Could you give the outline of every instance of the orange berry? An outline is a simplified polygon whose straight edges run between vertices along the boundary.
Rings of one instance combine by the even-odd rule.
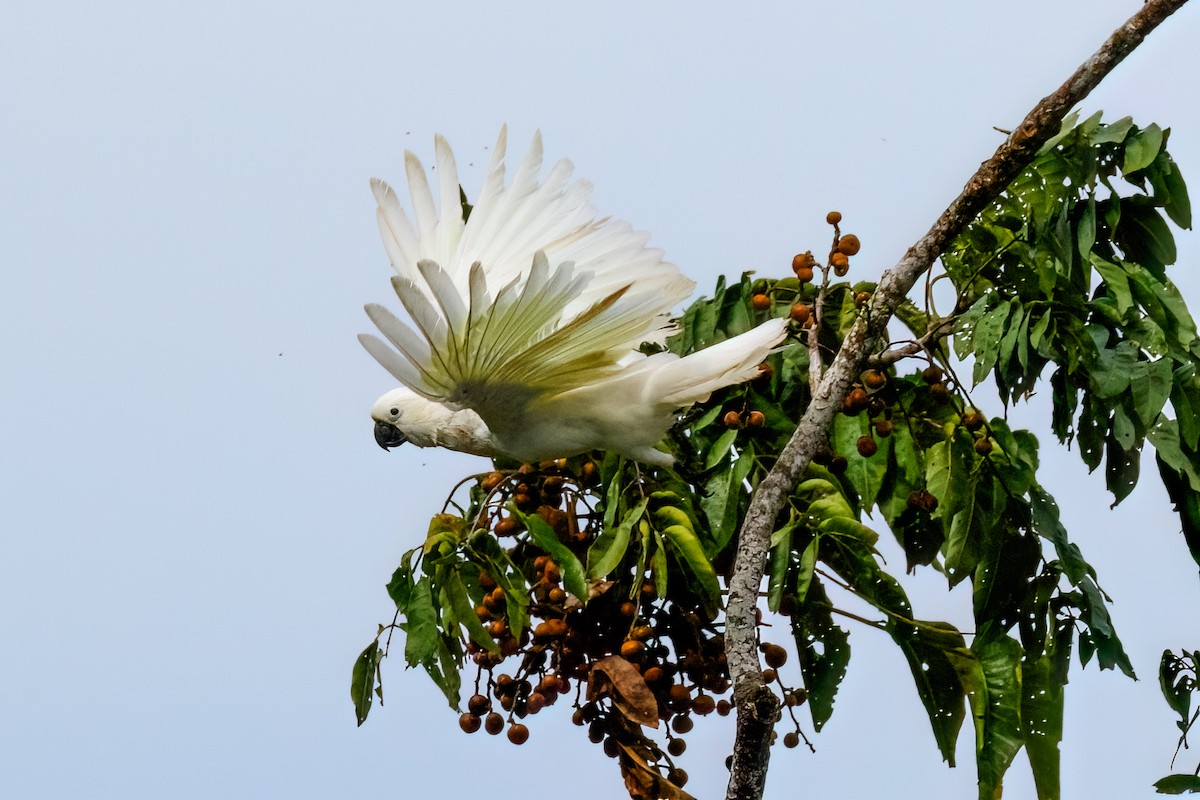
[[[806,303],[796,303],[791,306],[789,314],[790,319],[798,323],[803,324],[808,321],[811,315],[811,309]]]
[[[517,745],[522,745],[528,740],[529,736],[528,728],[524,725],[519,723],[514,723],[508,730],[507,737],[512,744]]]
[[[837,249],[839,253],[849,256],[854,256],[861,250],[861,244],[859,238],[853,234],[846,234],[839,238]]]
[[[771,299],[768,295],[761,293],[752,296],[751,300],[751,304],[754,309],[758,311],[766,311],[771,307],[772,303]]]
[[[837,211],[829,211],[826,217],[826,222],[831,225],[838,225],[842,219],[842,214]]]

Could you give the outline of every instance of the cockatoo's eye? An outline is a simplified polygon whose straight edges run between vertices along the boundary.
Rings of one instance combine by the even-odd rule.
[[[399,415],[399,409],[394,407],[389,410],[389,414],[393,417],[395,417]]]

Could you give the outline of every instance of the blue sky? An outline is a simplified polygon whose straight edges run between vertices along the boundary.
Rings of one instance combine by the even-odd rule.
[[[353,339],[369,327],[361,305],[391,296],[367,178],[401,181],[404,148],[428,157],[436,131],[454,144],[467,192],[476,190],[502,122],[517,154],[540,128],[549,158],[568,156],[596,186],[596,206],[642,227],[704,289],[721,273],[786,274],[792,253],[826,242],[825,211],[836,207],[865,244],[854,269],[881,272],[925,230],[978,164],[1039,97],[1053,90],[1140,2],[967,3],[709,4],[416,3],[18,3],[0,14],[0,257],[6,282],[0,294],[0,547],[0,789],[7,797],[44,798],[433,796],[488,787],[492,797],[522,797],[556,774],[579,800],[620,795],[617,769],[559,713],[537,715],[526,747],[462,733],[426,677],[385,663],[386,706],[356,730],[347,689],[352,660],[390,614],[383,584],[455,481],[482,463],[457,453],[377,449],[366,410],[391,381]],[[1073,534],[1098,569],[1141,682],[1088,668],[1068,688],[1063,778],[1066,796],[1147,796],[1175,748],[1171,714],[1158,698],[1154,667],[1163,648],[1200,647],[1200,581],[1153,475],[1118,510],[1073,454],[1056,455],[1039,404],[1014,416],[1042,435],[1045,482],[1058,498]],[[974,792],[970,731],[963,731],[957,770],[944,768],[899,654],[872,629],[853,630],[854,662],[816,752],[777,751],[768,798],[815,786],[848,797],[962,797]],[[1200,118],[1191,91],[1200,70],[1200,11],[1191,6],[1166,23],[1084,105],[1172,127],[1171,150],[1194,186],[1200,185]],[[710,717],[691,735],[685,764],[698,797],[720,796],[731,730]],[[964,621],[970,597],[927,574],[912,584],[919,614]],[[1194,307],[1200,307],[1197,236],[1183,233],[1175,279]],[[1018,759],[1005,796],[1030,797],[1033,787]]]

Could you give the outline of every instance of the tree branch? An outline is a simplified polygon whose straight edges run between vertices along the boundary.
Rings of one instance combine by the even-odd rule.
[[[726,614],[726,649],[737,711],[737,726],[727,800],[759,800],[763,795],[769,759],[769,741],[781,703],[763,680],[756,650],[755,606],[764,571],[771,530],[790,493],[828,433],[845,394],[867,358],[866,344],[883,335],[897,305],[956,235],[1030,163],[1040,147],[1059,131],[1062,119],[1158,25],[1185,4],[1186,0],[1150,0],[1120,28],[1052,94],[1041,100],[978,171],[930,229],[880,281],[871,301],[870,313],[859,318],[846,337],[836,358],[813,392],[810,405],[770,473],[758,486],[740,531]]]

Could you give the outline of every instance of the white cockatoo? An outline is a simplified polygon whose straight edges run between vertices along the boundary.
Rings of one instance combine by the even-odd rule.
[[[528,461],[568,456],[601,448],[647,464],[669,466],[673,457],[657,448],[680,410],[708,398],[713,391],[757,376],[762,359],[787,335],[786,320],[773,319],[745,333],[682,358],[665,351],[646,356],[638,348],[645,342],[662,343],[674,329],[670,316],[695,286],[626,222],[598,217],[589,202],[591,183],[571,179],[572,163],[561,159],[541,181],[542,145],[538,134],[509,185],[505,179],[506,132],[502,128],[484,186],[465,220],[454,156],[444,138],[435,137],[437,201],[416,155],[404,154],[414,220],[410,221],[395,192],[381,180],[372,180],[381,235],[395,273],[391,284],[412,321],[411,327],[380,305],[368,304],[365,311],[391,345],[367,333],[359,337],[366,350],[403,385],[379,398],[372,410],[377,443],[386,448],[405,442]]]

